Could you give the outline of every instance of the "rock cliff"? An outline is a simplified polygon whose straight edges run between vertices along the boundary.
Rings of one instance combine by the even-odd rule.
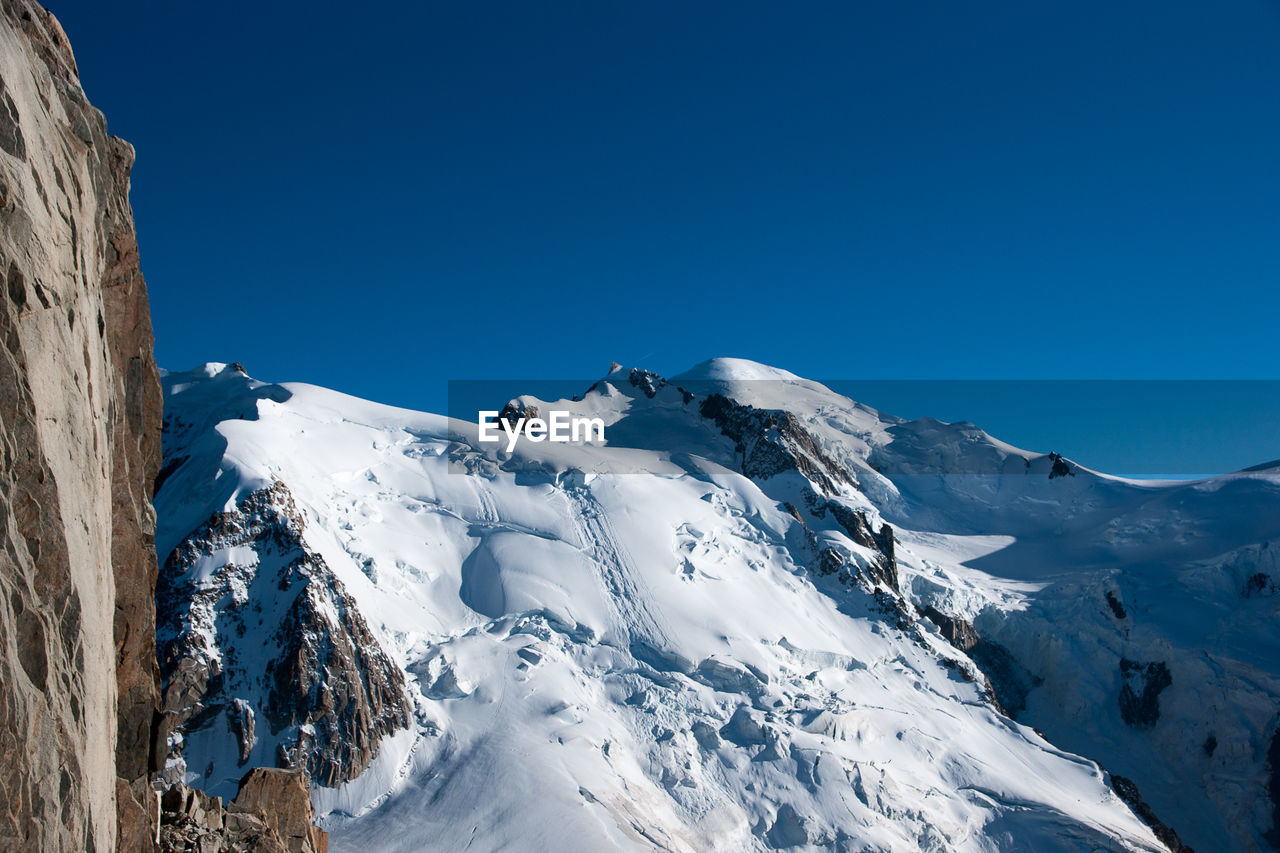
[[[122,849],[138,849],[154,833],[159,811],[148,781],[158,683],[154,652],[154,516],[148,490],[160,463],[161,390],[152,352],[152,332],[128,195],[133,149],[108,133],[105,120],[83,95],[69,42],[52,14],[25,0],[1,0],[0,5],[0,267],[5,282],[0,300],[0,452],[4,460],[0,487],[0,848],[109,850],[116,846],[118,825]]]

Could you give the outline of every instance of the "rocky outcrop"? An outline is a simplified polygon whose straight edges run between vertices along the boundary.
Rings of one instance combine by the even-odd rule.
[[[835,501],[828,501],[825,507],[854,542],[878,553],[867,570],[873,585],[878,582],[891,591],[898,592],[899,582],[895,552],[896,542],[892,527],[886,523],[881,524],[879,531],[873,531],[866,512],[851,509]]]
[[[656,373],[638,368],[633,368],[629,374],[629,382],[632,387],[636,387],[644,393],[647,398],[653,399],[661,389],[667,385],[667,380]]]
[[[971,623],[967,620],[957,617],[950,616],[941,612],[931,605],[927,605],[921,610],[921,614],[937,626],[945,639],[957,649],[968,652],[976,647],[982,641]]]
[[[1119,709],[1126,724],[1140,729],[1153,727],[1160,719],[1159,694],[1172,683],[1171,675],[1164,661],[1141,663],[1122,658],[1119,666],[1122,684],[1118,700]]]
[[[1105,592],[1105,600],[1114,617],[1118,620],[1122,621],[1128,618],[1128,613],[1121,600],[1112,589]]]
[[[1170,853],[1195,853],[1194,849],[1184,844],[1176,832],[1159,818],[1144,800],[1134,782],[1124,776],[1112,775],[1111,782],[1114,791],[1133,811],[1141,819],[1150,827],[1158,839],[1169,849]]]
[[[824,499],[810,490],[805,493],[805,512],[786,500],[781,502],[784,509],[799,523],[795,529],[800,537],[799,552],[805,555],[811,572],[822,579],[832,579],[847,593],[859,590],[871,597],[875,609],[891,619],[900,630],[915,631],[915,613],[899,587],[894,533],[890,525],[882,523],[879,533],[874,533],[865,511],[851,509],[835,501]],[[867,552],[859,553],[845,542],[831,537],[833,521],[835,527]]]
[[[505,423],[505,429],[513,433],[519,433],[523,431],[527,420],[539,417],[539,408],[535,405],[530,405],[518,400],[511,400],[506,403],[500,411],[496,419],[500,426]]]
[[[1247,578],[1242,591],[1243,598],[1252,598],[1258,596],[1271,596],[1276,594],[1280,587],[1272,577],[1262,572],[1256,572]]]
[[[387,657],[344,587],[320,556],[308,548],[303,538],[305,522],[285,484],[278,482],[245,496],[233,509],[215,515],[194,531],[166,559],[157,592],[170,778],[180,777],[192,757],[184,753],[184,744],[198,731],[214,744],[193,768],[215,787],[253,763],[303,769],[318,785],[335,786],[358,776],[377,754],[381,739],[409,725],[410,711],[401,670]]]
[[[129,144],[108,135],[105,120],[87,101],[78,81],[75,59],[62,29],[49,13],[27,0],[0,0],[0,337],[0,454],[5,459],[0,480],[0,849],[95,850],[150,848],[159,810],[148,785],[158,691],[154,649],[154,521],[149,491],[160,464],[160,385],[153,357],[149,311],[128,198],[133,152]]]
[[[927,605],[919,612],[938,627],[942,635],[951,645],[967,654],[977,667],[984,681],[987,698],[1000,712],[1013,719],[1026,708],[1027,695],[1044,681],[1023,667],[1002,645],[981,637],[970,620],[944,613],[931,605]]]
[[[264,821],[270,833],[279,839],[290,853],[324,853],[327,849],[327,834],[312,825],[313,812],[304,779],[300,773],[258,767],[243,778],[237,796],[229,808],[230,818],[229,823],[234,827],[237,815],[258,816]]]
[[[160,845],[162,853],[204,853],[211,851],[240,853],[328,853],[328,834],[312,825],[313,813],[305,781],[299,772],[258,767],[242,778],[236,798],[224,808],[221,797],[212,797],[179,783],[166,790],[162,798]]]
[[[700,407],[700,414],[716,423],[723,434],[734,441],[743,474],[754,480],[764,480],[790,470],[797,470],[826,494],[833,495],[839,492],[841,485],[856,485],[856,481],[846,469],[830,458],[796,416],[787,411],[761,409],[740,403],[714,392],[704,399]]]
[[[1052,466],[1048,476],[1050,480],[1061,477],[1070,476],[1075,476],[1075,472],[1065,458],[1055,452],[1051,452],[1048,457],[1052,461]]]

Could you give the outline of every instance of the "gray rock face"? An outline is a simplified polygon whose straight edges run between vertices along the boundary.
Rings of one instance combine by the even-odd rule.
[[[56,20],[34,2],[0,0],[0,340],[0,570],[0,849],[96,850],[150,849],[159,813],[147,782],[158,687],[154,651],[154,520],[149,491],[160,462],[160,384],[153,358],[150,322],[128,197],[133,151],[128,144],[107,134],[104,118],[85,99],[69,44]]]
[[[215,515],[189,535],[166,559],[157,590],[165,709],[172,730],[185,738],[169,738],[173,750],[169,760],[177,768],[185,761],[181,741],[203,732],[237,757],[235,766],[218,766],[205,784],[220,785],[233,770],[252,763],[303,768],[314,782],[332,787],[358,776],[376,755],[382,738],[409,725],[410,710],[400,669],[388,659],[339,579],[303,541],[304,521],[284,483],[278,482],[245,496],[233,510]]]
[[[740,403],[714,392],[704,399],[699,409],[702,416],[714,421],[724,435],[735,441],[740,455],[742,473],[754,480],[764,480],[790,470],[797,470],[827,494],[836,494],[841,484],[856,485],[850,473],[827,455],[795,416],[788,411],[760,409]]]

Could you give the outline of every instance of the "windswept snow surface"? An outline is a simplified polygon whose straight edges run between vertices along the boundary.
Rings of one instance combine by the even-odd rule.
[[[607,445],[520,444],[512,457],[475,442],[476,424],[383,406],[305,384],[264,385],[223,364],[166,375],[166,479],[157,497],[161,559],[207,517],[277,479],[286,484],[307,520],[305,541],[333,570],[406,678],[416,716],[411,729],[385,739],[372,766],[341,789],[315,788],[313,797],[336,850],[1161,850],[1163,845],[1117,796],[1097,761],[1137,782],[1146,801],[1194,847],[1256,849],[1269,825],[1265,757],[1280,695],[1275,586],[1242,595],[1259,571],[1274,579],[1280,476],[1265,470],[1199,482],[1151,487],[1082,470],[1049,480],[1050,461],[991,439],[972,426],[888,418],[785,371],[727,358],[700,365],[648,397],[615,370],[582,399],[548,405],[607,418]],[[906,619],[884,606],[885,594],[815,572],[811,535],[865,561],[863,550],[832,524],[791,514],[813,487],[796,470],[757,483],[738,472],[735,446],[675,386],[793,413],[828,455],[857,480],[828,498],[894,524]],[[1032,677],[1017,723],[993,706],[975,664],[914,612],[913,604],[967,619]],[[1122,660],[1166,664],[1173,682],[1157,695],[1158,721],[1135,728],[1121,713]],[[205,764],[235,767],[237,744],[232,732],[188,744],[187,765],[195,782]],[[210,638],[261,655],[262,637]]]

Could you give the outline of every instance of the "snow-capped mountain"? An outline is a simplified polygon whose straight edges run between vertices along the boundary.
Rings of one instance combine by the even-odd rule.
[[[560,409],[603,419],[608,440],[584,445],[520,442],[513,452],[479,442],[477,424],[379,405],[308,385],[258,383],[233,364],[166,375],[165,463],[156,499],[161,570],[158,623],[170,752],[166,773],[228,796],[251,765],[305,765],[334,849],[407,850],[1161,850],[1184,842],[1204,850],[1274,846],[1280,766],[1276,540],[1280,534],[1280,469],[1263,469],[1192,483],[1129,482],[1005,445],[970,425],[893,419],[777,368],[722,358],[670,379],[617,367],[577,400],[515,400],[508,413]]]

